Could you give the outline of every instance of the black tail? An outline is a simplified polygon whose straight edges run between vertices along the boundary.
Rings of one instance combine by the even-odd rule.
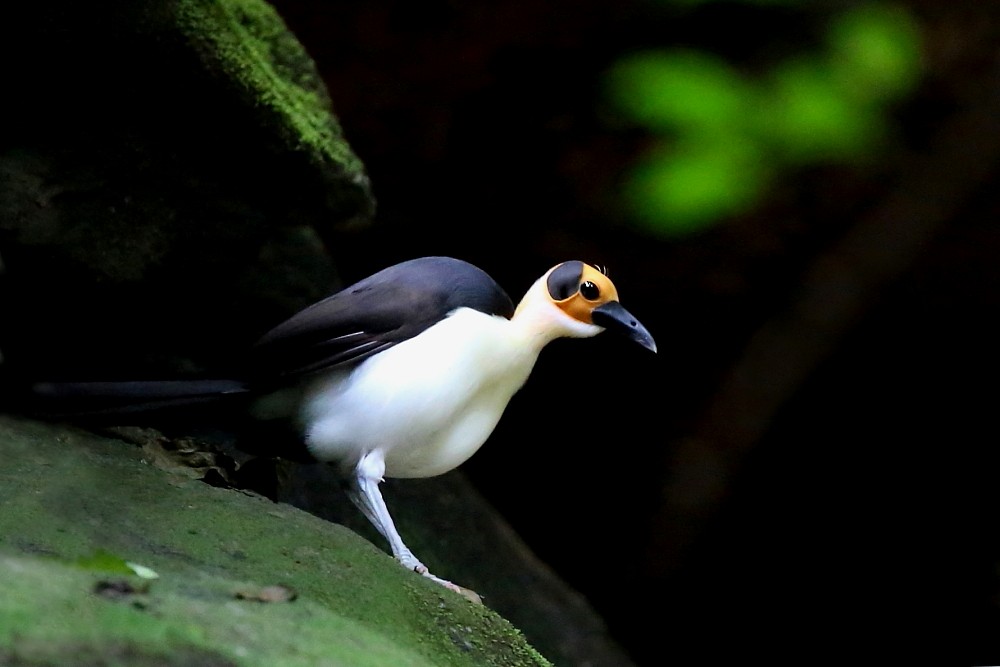
[[[249,391],[244,383],[231,380],[171,380],[163,381],[58,382],[37,383],[32,387],[29,412],[52,418],[68,418],[141,416],[184,408],[206,406],[247,397]]]

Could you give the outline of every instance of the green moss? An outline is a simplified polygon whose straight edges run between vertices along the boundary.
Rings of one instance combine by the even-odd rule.
[[[475,665],[532,666],[548,664],[505,619],[401,568],[384,553],[345,528],[267,499],[172,476],[144,462],[137,447],[82,432],[0,416],[0,507],[0,571],[5,589],[0,598],[0,656],[14,656],[24,664],[59,664],[60,651],[110,652],[112,656],[137,651],[151,660],[132,664],[166,664],[159,657],[186,654],[202,656],[207,664],[266,665]],[[93,553],[102,552],[155,570],[159,578],[146,580],[109,571]],[[296,592],[294,601],[266,603],[238,593],[279,584]],[[101,581],[125,582],[112,597],[97,593]]]
[[[104,655],[105,648],[117,654],[122,646],[149,656],[193,655],[215,656],[218,663],[248,665],[311,665],[326,661],[354,665],[434,665],[434,660],[360,622],[335,613],[313,600],[267,604],[234,598],[239,583],[221,577],[197,576],[168,571],[144,593],[137,593],[110,600],[94,591],[102,576],[49,559],[0,557],[0,568],[13,575],[5,585],[5,594],[0,603],[0,643],[15,655],[41,657],[53,661],[67,651]]]
[[[344,141],[341,129],[332,113],[330,100],[312,61],[272,7],[261,0],[185,0],[176,4],[176,25],[199,54],[204,65],[234,85],[245,101],[258,111],[270,116],[292,149],[305,151],[321,164],[333,163],[362,178],[362,165]]]

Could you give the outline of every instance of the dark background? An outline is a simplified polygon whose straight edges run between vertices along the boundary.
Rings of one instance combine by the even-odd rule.
[[[600,77],[616,58],[640,47],[682,45],[714,51],[752,71],[782,54],[812,47],[829,13],[854,3],[772,7],[714,3],[688,12],[634,2],[317,2],[282,0],[274,4],[317,62],[349,140],[371,175],[378,206],[377,225],[334,254],[348,279],[419,254],[455,254],[486,267],[516,298],[545,268],[571,257],[608,265],[625,305],[654,333],[660,349],[655,357],[613,339],[556,342],[547,351],[490,442],[463,468],[539,555],[591,600],[639,664],[702,664],[737,658],[824,661],[842,658],[983,665],[998,660],[996,364],[998,283],[997,164],[1000,8],[991,2],[906,3],[918,20],[924,45],[924,74],[916,91],[889,111],[896,140],[862,165],[816,166],[787,173],[757,209],[685,238],[667,238],[629,226],[613,205],[617,181],[647,137],[609,119]]]

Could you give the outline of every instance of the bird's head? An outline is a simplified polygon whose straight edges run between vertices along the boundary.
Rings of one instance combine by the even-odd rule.
[[[618,333],[652,351],[657,351],[654,339],[646,328],[620,304],[617,289],[606,273],[594,266],[575,260],[562,263],[554,267],[533,284],[517,307],[513,320],[526,322],[538,333],[549,339],[561,337],[590,337],[607,330]]]

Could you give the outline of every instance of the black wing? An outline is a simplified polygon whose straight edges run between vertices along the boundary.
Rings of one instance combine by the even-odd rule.
[[[458,307],[468,307],[488,314],[512,317],[514,307],[508,295],[488,274],[466,262],[448,257],[424,257],[391,266],[301,311],[265,335],[255,347],[252,365],[255,379],[274,380],[292,377],[357,362],[412,337],[441,320]]]

